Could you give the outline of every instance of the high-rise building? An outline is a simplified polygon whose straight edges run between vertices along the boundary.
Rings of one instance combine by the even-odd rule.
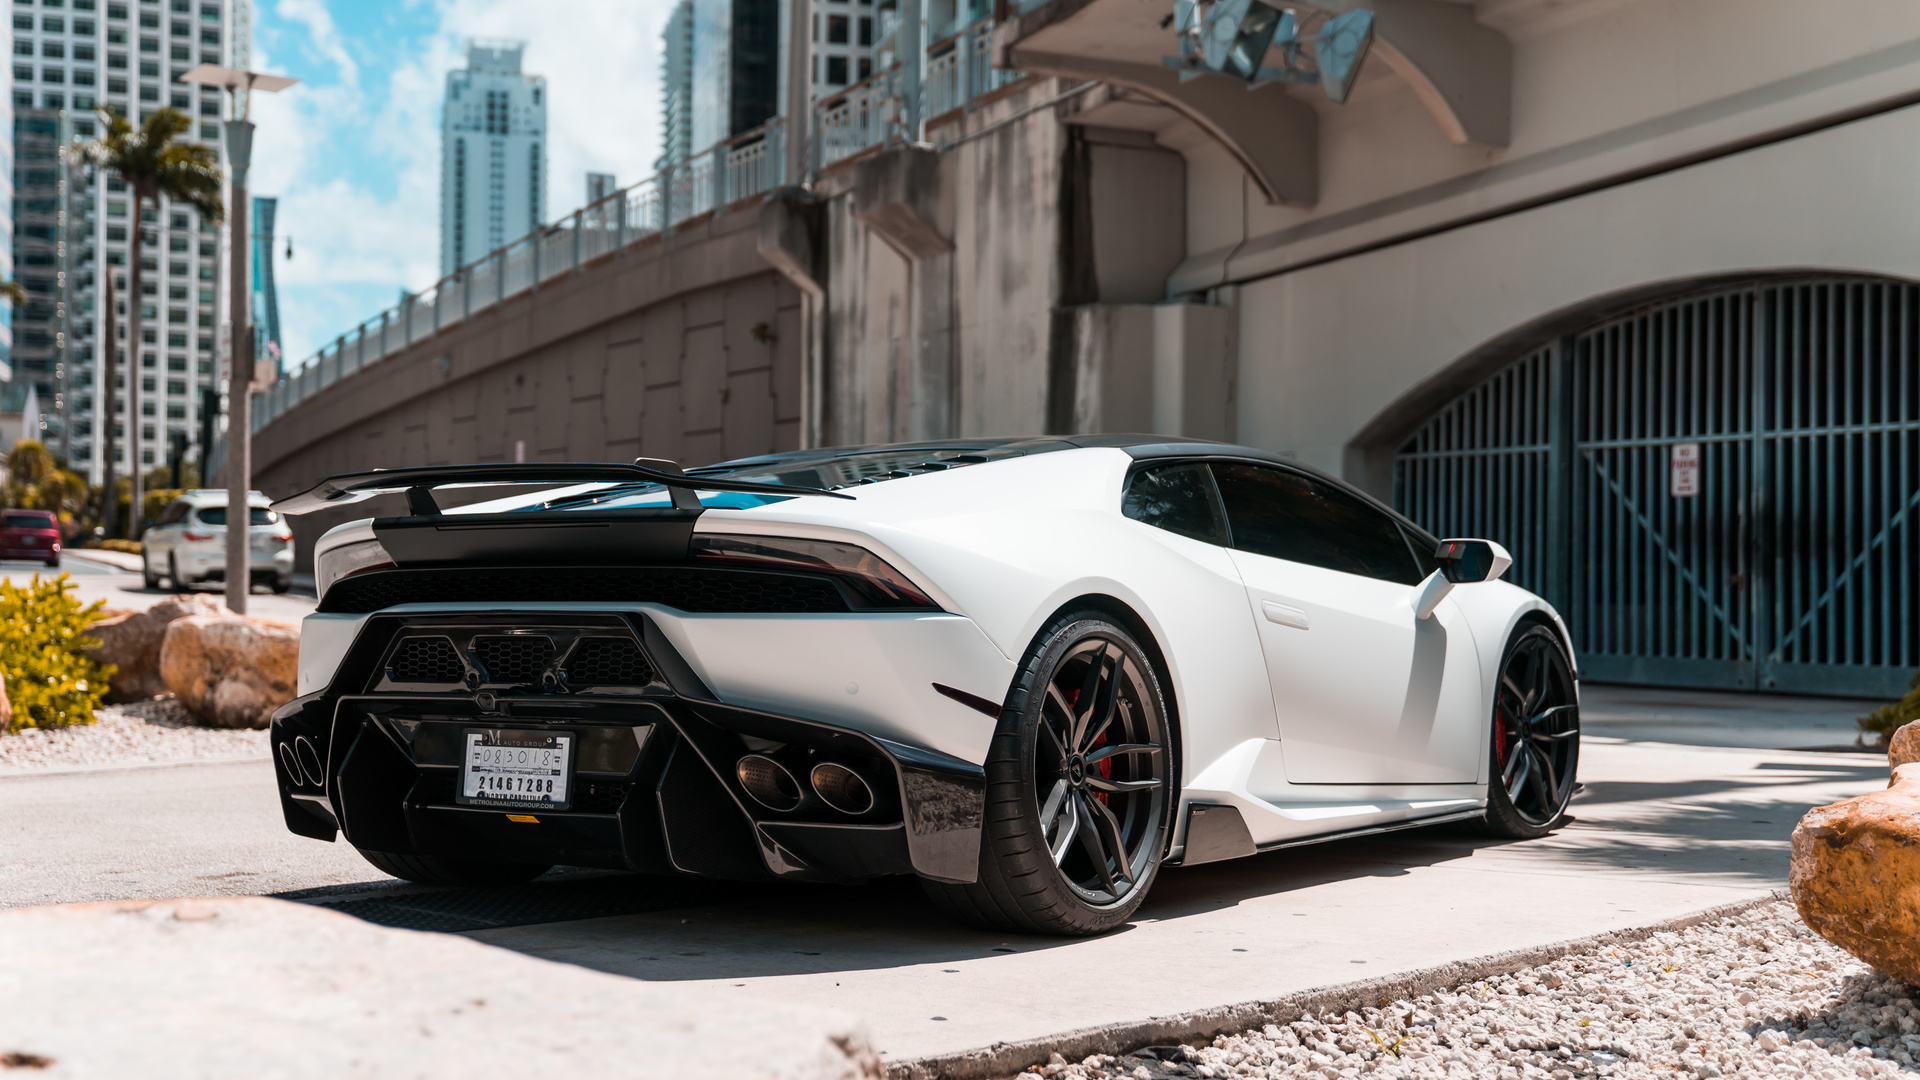
[[[583,205],[590,206],[615,193],[617,186],[615,175],[607,173],[590,172],[586,173],[586,201]]]
[[[693,152],[692,112],[693,108],[694,36],[694,0],[681,0],[675,6],[662,34],[663,49],[662,76],[662,152],[655,164],[657,170],[688,160]]]
[[[12,95],[9,87],[0,93],[0,280],[12,280],[14,276],[13,249],[13,139]],[[0,300],[0,384],[12,380],[12,343],[13,305]],[[10,20],[0,22],[0,47],[11,53],[12,43]],[[4,68],[0,68],[0,81],[7,80],[10,73]]]
[[[466,69],[448,72],[444,105],[441,189],[441,271],[443,276],[540,227],[544,216],[546,88],[544,77],[521,73],[523,42],[470,41]]]
[[[896,11],[894,2],[882,2],[878,11],[873,0],[818,0],[812,7],[812,46],[813,67],[811,83],[815,100],[829,96],[871,76],[875,69],[876,46],[886,31],[882,26],[883,21],[890,27]]]
[[[781,52],[780,47],[781,3],[777,0],[693,0],[692,149],[697,153],[725,139],[755,129],[779,113]]]
[[[280,328],[273,265],[277,198],[256,197],[251,200],[253,209],[250,221],[250,282],[251,294],[250,317],[255,333],[255,364],[269,364],[275,376],[284,373],[286,366]]]
[[[229,28],[245,21],[247,0],[67,0],[62,4],[7,0],[7,19],[13,38],[10,99],[16,137],[14,229],[19,278],[30,296],[15,325],[20,374],[33,380],[48,418],[47,441],[75,467],[100,480],[106,418],[117,426],[118,474],[163,462],[170,431],[193,432],[202,406],[201,389],[214,387],[217,337],[225,316],[222,280],[225,231],[188,206],[146,205],[141,226],[143,340],[132,350],[125,342],[131,198],[121,178],[80,165],[72,147],[100,135],[95,109],[112,108],[137,125],[156,109],[170,105],[194,118],[184,139],[219,148],[222,91],[179,83],[177,78],[199,63],[245,63],[244,44]],[[115,273],[120,382],[112,395],[104,384],[104,310],[98,301],[106,272]],[[124,395],[128,377],[140,379],[140,414],[129,422]]]

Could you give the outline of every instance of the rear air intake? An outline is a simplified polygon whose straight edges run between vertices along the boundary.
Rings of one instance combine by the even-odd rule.
[[[769,809],[780,812],[790,811],[798,807],[802,799],[802,791],[795,777],[783,765],[761,754],[750,754],[740,758],[736,766],[736,773],[742,787],[750,797]]]
[[[456,684],[462,681],[466,670],[451,640],[440,635],[405,638],[397,647],[389,664],[389,678],[395,682],[439,684]]]
[[[564,662],[568,682],[575,686],[646,686],[654,680],[652,670],[633,641],[627,638],[593,637],[580,640]]]
[[[810,772],[810,781],[815,792],[826,805],[839,812],[852,816],[862,815],[872,809],[875,801],[871,788],[858,774],[845,766],[834,762],[826,762],[815,766]]]
[[[472,649],[491,683],[537,683],[554,651],[551,638],[539,635],[476,636],[472,642]]]

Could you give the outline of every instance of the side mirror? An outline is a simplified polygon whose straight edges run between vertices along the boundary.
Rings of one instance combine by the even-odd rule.
[[[1437,546],[1435,556],[1446,579],[1457,584],[1476,583],[1494,580],[1512,565],[1512,556],[1502,545],[1491,541],[1478,539],[1445,539]]]
[[[1438,605],[1451,591],[1456,584],[1485,582],[1498,578],[1512,563],[1511,554],[1501,545],[1491,541],[1476,539],[1446,539],[1438,545],[1434,554],[1441,567],[1417,586],[1412,598],[1412,605],[1418,618],[1423,620],[1431,617]]]

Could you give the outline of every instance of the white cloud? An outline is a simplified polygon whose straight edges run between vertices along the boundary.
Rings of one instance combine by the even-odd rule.
[[[283,333],[289,359],[297,363],[408,288],[419,291],[437,278],[441,106],[446,72],[464,65],[466,38],[487,37],[525,40],[524,69],[546,77],[548,89],[548,207],[556,220],[583,203],[586,171],[612,172],[623,185],[645,178],[659,149],[659,35],[673,0],[438,0],[427,10],[429,28],[404,41],[398,63],[387,61],[396,43],[355,41],[321,0],[277,0],[273,13],[298,34],[261,35],[253,54],[255,68],[304,75],[309,80],[280,95],[256,95],[252,114],[258,125],[251,182],[254,193],[279,197],[277,233],[294,237],[295,259],[276,261]]]

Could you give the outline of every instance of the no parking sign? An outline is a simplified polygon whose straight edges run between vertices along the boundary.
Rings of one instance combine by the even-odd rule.
[[[1670,450],[1670,490],[1672,497],[1680,498],[1698,497],[1700,490],[1700,444],[1696,442],[1675,443]]]

